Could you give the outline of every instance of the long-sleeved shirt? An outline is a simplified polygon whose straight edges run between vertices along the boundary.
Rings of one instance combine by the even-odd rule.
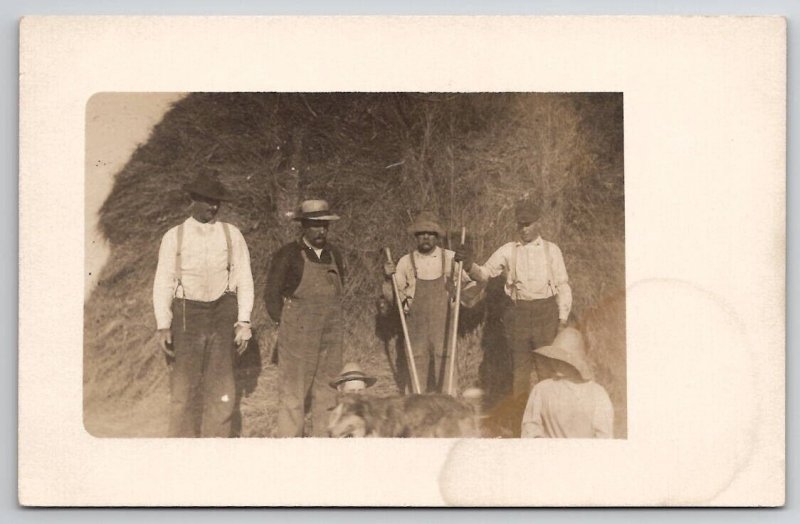
[[[346,270],[346,266],[339,250],[327,244],[322,250],[319,255],[301,239],[283,246],[274,254],[269,268],[264,298],[268,314],[274,322],[280,322],[285,298],[290,298],[299,285],[302,279],[305,261],[302,255],[303,250],[311,263],[322,263],[329,264],[333,258],[338,268],[340,277],[343,284]]]
[[[170,328],[172,320],[171,304],[174,297],[210,303],[222,296],[227,289],[237,293],[238,321],[249,321],[254,302],[254,288],[249,253],[244,237],[236,227],[228,224],[231,240],[231,267],[229,276],[227,268],[228,261],[227,244],[222,222],[202,223],[190,217],[184,222],[181,252],[181,288],[177,290],[176,258],[178,250],[177,239],[178,226],[172,228],[163,235],[159,252],[158,263],[153,288],[153,304],[158,329]]]
[[[538,237],[534,241],[524,244],[518,241],[506,243],[494,252],[484,265],[473,264],[468,275],[476,281],[483,282],[503,274],[507,276],[505,291],[507,295],[515,299],[528,300],[544,299],[557,294],[559,310],[559,320],[567,321],[572,305],[572,294],[562,253],[556,244]],[[512,265],[512,256],[516,252],[516,263]]]
[[[442,274],[442,256],[444,256],[445,279],[451,278],[453,270],[453,262],[454,252],[437,246],[429,254],[423,254],[416,250],[401,257],[396,266],[396,280],[402,301],[414,298],[417,278],[424,280],[434,280],[440,278]],[[467,283],[471,281],[466,272],[462,271],[462,283]],[[416,266],[417,276],[414,276],[414,266]],[[414,264],[412,265],[411,256],[414,256]]]
[[[531,392],[522,420],[521,437],[566,438],[613,438],[613,406],[605,389],[594,381],[576,382],[561,377],[561,379],[547,379],[537,384]]]

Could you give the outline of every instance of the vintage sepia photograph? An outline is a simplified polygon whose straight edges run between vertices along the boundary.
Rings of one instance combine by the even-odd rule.
[[[562,92],[444,93],[440,92],[310,93],[244,92],[141,93],[99,92],[86,102],[85,201],[86,228],[83,379],[83,423],[94,437],[436,437],[626,439],[627,427],[623,92]]]

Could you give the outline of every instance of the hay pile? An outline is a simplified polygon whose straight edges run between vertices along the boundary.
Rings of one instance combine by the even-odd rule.
[[[275,368],[268,363],[275,333],[269,328],[262,297],[269,257],[280,245],[297,237],[297,228],[284,217],[303,198],[322,197],[343,217],[331,230],[331,239],[346,250],[350,276],[345,289],[346,357],[360,361],[366,370],[379,375],[378,393],[396,389],[385,349],[394,357],[395,346],[380,339],[375,333],[374,300],[380,288],[381,247],[389,246],[396,258],[411,248],[414,242],[404,232],[411,215],[422,209],[434,209],[453,230],[465,224],[480,263],[514,234],[513,202],[527,192],[545,205],[544,236],[561,246],[573,286],[574,312],[588,338],[590,355],[601,383],[608,389],[617,410],[617,434],[625,435],[625,350],[623,136],[621,94],[425,94],[409,93],[355,94],[197,93],[177,102],[116,178],[114,188],[100,212],[99,224],[111,247],[109,260],[85,309],[84,402],[87,428],[96,435],[158,435],[166,428],[166,367],[155,346],[151,291],[159,241],[165,231],[185,218],[188,201],[180,189],[200,165],[217,168],[237,200],[221,210],[220,218],[241,228],[250,249],[257,296],[253,318],[258,350],[241,369],[243,436],[271,436],[276,407]],[[460,365],[463,387],[477,382],[489,387],[503,364],[502,349],[491,324],[491,302],[466,313]]]

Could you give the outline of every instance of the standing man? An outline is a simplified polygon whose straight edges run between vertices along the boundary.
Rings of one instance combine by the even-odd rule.
[[[534,349],[551,344],[559,330],[566,326],[572,304],[572,294],[561,250],[556,244],[543,239],[540,234],[541,209],[530,200],[526,199],[517,203],[515,210],[518,240],[504,244],[492,254],[483,266],[474,263],[468,250],[459,249],[455,260],[464,260],[464,268],[472,279],[482,282],[502,274],[506,276],[505,291],[510,303],[502,318],[507,343],[511,352],[513,371],[513,396],[515,405],[523,409],[532,386],[531,375],[534,370]]]
[[[326,241],[330,223],[339,219],[324,200],[305,200],[292,218],[300,222],[302,230],[301,238],[284,246],[273,256],[268,274],[265,298],[268,314],[279,328],[278,334],[280,403],[278,417],[278,437],[302,437],[304,433],[305,406],[306,398],[310,395],[314,437],[326,437],[328,409],[335,405],[336,392],[327,385],[336,378],[342,366],[342,343],[343,333],[342,290],[345,268],[341,253]]]
[[[414,235],[416,242],[416,249],[400,258],[396,266],[390,261],[385,263],[384,272],[389,277],[395,273],[401,303],[406,314],[411,346],[422,392],[440,392],[444,382],[449,314],[452,292],[454,288],[452,280],[454,252],[439,247],[440,239],[446,234],[437,217],[432,212],[422,211],[408,228],[408,232]],[[392,289],[384,285],[384,295],[387,300],[393,300]],[[461,273],[462,282],[470,282],[466,272]]]
[[[153,289],[153,300],[159,346],[171,362],[169,435],[173,437],[229,437],[236,393],[233,367],[235,350],[240,354],[245,350],[251,336],[250,319],[254,295],[249,254],[244,238],[235,226],[215,220],[222,201],[231,201],[229,193],[219,181],[215,172],[205,169],[190,183],[183,186],[191,198],[190,217],[164,234],[161,243]]]

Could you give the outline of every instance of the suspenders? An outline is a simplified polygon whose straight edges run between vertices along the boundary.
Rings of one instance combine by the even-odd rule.
[[[182,292],[180,298],[185,299],[185,289],[182,283],[182,253],[184,229],[184,222],[177,227],[177,249],[175,259],[175,273],[176,285],[174,293],[174,297],[178,298],[178,289]],[[225,293],[230,293],[230,276],[232,264],[232,242],[228,223],[221,222],[223,229],[226,242],[227,260],[226,271],[227,269],[227,280]],[[185,300],[183,306],[183,329],[185,330],[186,321],[185,320]]]
[[[517,279],[517,272],[516,268],[517,264],[517,250],[518,244],[515,242],[512,247],[512,250],[509,262],[509,268],[507,282],[511,289],[511,298],[515,303],[517,299],[517,289],[516,285]],[[549,242],[543,239],[542,238],[545,254],[548,280],[547,281],[547,285],[554,297],[557,294],[555,290],[552,269],[552,261],[550,253]]]

